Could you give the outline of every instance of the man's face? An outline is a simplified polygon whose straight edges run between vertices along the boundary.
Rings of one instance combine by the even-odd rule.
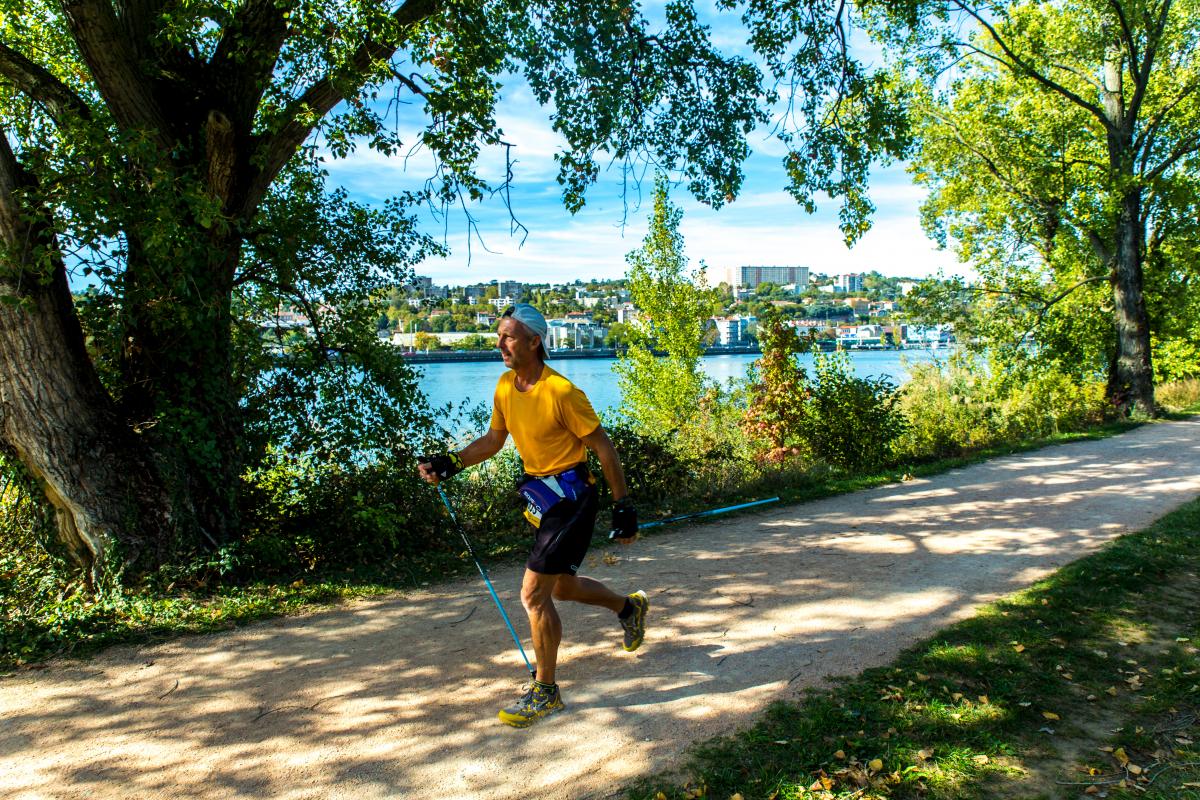
[[[538,359],[539,338],[532,334],[523,324],[510,317],[505,317],[500,322],[498,328],[498,341],[497,346],[501,353],[504,364],[511,369],[519,369]]]

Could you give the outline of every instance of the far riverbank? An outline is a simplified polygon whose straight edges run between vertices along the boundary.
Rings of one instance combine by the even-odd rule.
[[[406,351],[404,357],[412,363],[448,363],[486,361],[501,361],[499,351],[494,348],[485,350],[467,351],[437,350],[419,351]],[[613,348],[558,349],[551,353],[551,360],[598,359],[615,359],[618,355],[617,349]],[[728,347],[713,347],[704,352],[703,357],[710,357],[734,355],[761,355],[761,349],[757,346],[730,346]],[[871,351],[927,350],[925,345],[851,348],[850,352]],[[823,352],[829,352],[836,348],[831,340],[826,347],[820,341],[817,348]]]
[[[418,385],[435,406],[451,402],[459,409],[482,403],[489,406],[496,382],[505,369],[501,361],[490,359],[483,361],[445,361],[414,363],[421,375]],[[620,404],[620,391],[612,368],[616,361],[615,357],[563,358],[560,352],[552,352],[548,364],[585,391],[598,412],[615,410]],[[908,364],[928,363],[938,355],[945,356],[947,350],[909,349],[880,351],[868,350],[848,350],[854,373],[860,377],[885,377],[900,385],[909,379]],[[709,378],[721,384],[745,378],[747,369],[760,355],[755,352],[710,354],[701,360],[701,367]],[[799,364],[812,374],[813,354],[803,354],[798,357]]]

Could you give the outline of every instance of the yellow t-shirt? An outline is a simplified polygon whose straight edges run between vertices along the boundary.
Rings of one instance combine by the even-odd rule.
[[[515,372],[509,370],[500,377],[495,390],[491,429],[509,431],[524,463],[524,469],[529,475],[542,476],[556,474],[586,460],[586,447],[580,439],[598,429],[600,422],[585,394],[567,379],[547,365],[536,383],[528,392],[519,391],[515,385]]]

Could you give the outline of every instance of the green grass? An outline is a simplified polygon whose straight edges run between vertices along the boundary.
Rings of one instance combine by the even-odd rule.
[[[1200,529],[1200,499],[1167,516],[1145,531],[1125,536],[1026,590],[986,607],[973,617],[904,652],[891,665],[836,681],[831,689],[809,691],[800,702],[773,705],[753,728],[698,746],[685,770],[685,782],[648,779],[628,792],[634,799],[696,797],[698,788],[711,798],[877,798],[983,799],[1108,797],[1200,800]]]
[[[0,568],[0,670],[60,657],[82,657],[114,644],[146,642],[180,635],[218,631],[283,614],[334,604],[353,598],[414,589],[474,571],[473,563],[454,544],[458,537],[450,532],[442,546],[414,557],[395,559],[388,563],[363,565],[354,571],[318,572],[242,584],[186,581],[186,587],[131,589],[98,597],[88,596],[78,585],[47,598],[45,593],[7,591],[4,584],[21,570]],[[642,509],[642,521],[779,495],[782,504],[803,502],[873,487],[900,480],[903,475],[927,476],[991,458],[1072,441],[1103,438],[1129,430],[1133,423],[1105,425],[1084,433],[1069,434],[982,450],[973,454],[921,464],[896,466],[873,474],[848,476],[828,472],[797,480],[760,481],[734,494],[697,496],[664,509]],[[476,547],[490,563],[514,563],[524,559],[527,538],[520,534],[495,532],[477,538]],[[5,608],[6,596],[43,597],[40,608]],[[688,521],[688,525],[760,512],[762,507],[715,517]],[[671,531],[671,525],[648,530],[651,537]],[[596,548],[608,546],[604,536],[595,536]],[[602,513],[598,526],[606,532],[608,519]]]

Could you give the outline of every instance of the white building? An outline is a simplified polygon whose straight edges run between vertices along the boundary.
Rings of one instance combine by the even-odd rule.
[[[807,288],[809,281],[809,266],[759,266],[747,265],[727,268],[725,281],[734,292],[754,289],[763,283],[772,283],[780,286],[795,285],[797,293]]]
[[[835,290],[839,292],[852,293],[863,291],[863,275],[860,273],[848,273],[837,276]]]
[[[735,315],[727,317],[714,317],[711,321],[718,334],[717,343],[723,346],[742,345],[748,342],[749,335],[753,328],[756,318]]]

